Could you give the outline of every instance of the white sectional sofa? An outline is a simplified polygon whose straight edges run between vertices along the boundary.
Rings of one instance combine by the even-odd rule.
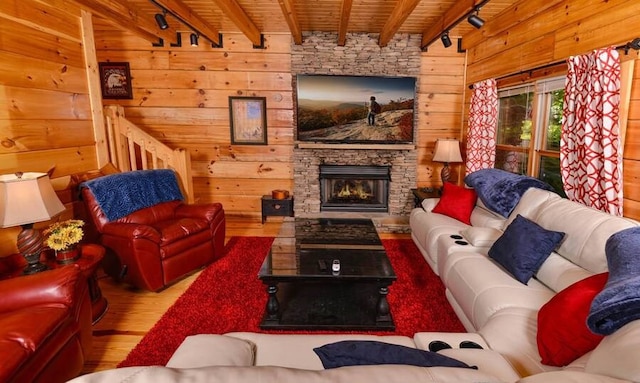
[[[167,366],[131,367],[100,372],[79,377],[72,382],[223,382],[424,382],[516,382],[520,383],[599,382],[607,383],[640,381],[640,319],[629,323],[611,335],[605,337],[596,348],[563,367],[542,365],[536,342],[538,311],[560,291],[580,280],[606,271],[605,242],[615,232],[639,225],[634,221],[614,217],[563,199],[552,193],[538,189],[528,189],[510,216],[505,218],[492,213],[480,203],[473,209],[470,225],[431,211],[439,200],[435,199],[424,200],[423,207],[414,209],[410,218],[413,239],[428,263],[445,283],[447,297],[469,333],[417,333],[413,337],[346,334],[293,335],[287,334],[232,333],[221,335],[204,334],[188,337],[176,351]],[[373,340],[426,350],[432,340],[442,340],[453,347],[438,352],[477,367],[477,369],[396,365],[353,366],[325,370],[313,348],[344,340]],[[534,277],[526,285],[517,281],[487,255],[492,245],[519,213],[547,229],[566,233],[563,242],[542,265]],[[465,340],[476,342],[485,349],[460,348],[459,343]],[[459,235],[467,245],[457,244],[451,235]]]
[[[537,318],[539,309],[559,292],[571,285],[590,276],[608,271],[604,244],[612,234],[639,225],[635,221],[610,215],[560,197],[555,193],[531,187],[524,194],[507,219],[487,209],[480,200],[471,214],[471,226],[444,215],[431,212],[439,199],[425,199],[421,207],[413,210],[410,217],[412,237],[427,262],[445,283],[447,297],[468,332],[479,334],[491,349],[504,356],[521,376],[525,377],[551,371],[595,372],[590,366],[603,365],[596,359],[606,355],[609,363],[617,359],[617,368],[597,369],[600,374],[640,382],[640,369],[635,359],[626,364],[619,363],[626,358],[623,349],[640,357],[640,321],[635,321],[624,327],[635,345],[626,344],[618,351],[616,341],[622,337],[616,333],[607,337],[596,349],[562,368],[542,364],[537,345]],[[527,285],[520,283],[487,255],[491,246],[519,213],[546,229],[566,233],[559,247],[550,255]],[[456,244],[451,235],[460,235],[468,245]]]

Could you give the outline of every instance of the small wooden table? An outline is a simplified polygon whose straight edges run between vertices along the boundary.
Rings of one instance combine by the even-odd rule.
[[[440,190],[433,188],[413,188],[411,190],[414,196],[414,205],[416,208],[421,206],[423,200],[430,198],[440,198]]]
[[[294,197],[290,196],[284,199],[275,199],[269,195],[265,195],[261,198],[262,216],[262,223],[264,224],[267,216],[285,216],[294,217],[293,202],[293,198]]]
[[[80,244],[80,257],[75,262],[63,264],[58,263],[55,258],[53,251],[44,251],[41,260],[50,269],[55,269],[63,267],[78,267],[87,279],[92,306],[92,320],[93,324],[97,323],[106,313],[108,306],[107,300],[103,296],[97,278],[97,270],[105,254],[105,247],[95,244]],[[0,259],[0,279],[4,279],[23,276],[23,269],[27,264],[25,258],[20,254],[14,254]]]

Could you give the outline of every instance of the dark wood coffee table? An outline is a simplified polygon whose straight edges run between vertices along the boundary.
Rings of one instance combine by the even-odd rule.
[[[371,219],[310,219],[296,218],[285,221],[259,271],[259,277],[267,287],[268,299],[263,319],[260,326],[264,329],[351,330],[394,330],[395,326],[387,299],[389,287],[397,278]],[[340,271],[336,273],[332,271],[332,260],[340,260]]]

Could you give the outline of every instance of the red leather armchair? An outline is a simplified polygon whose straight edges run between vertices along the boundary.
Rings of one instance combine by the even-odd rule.
[[[61,268],[27,276],[22,276],[0,281],[0,350],[0,381],[10,383],[37,382],[55,383],[68,381],[81,373],[85,359],[90,351],[92,338],[92,313],[87,281],[78,268],[71,265]]]
[[[111,275],[117,278],[123,277],[124,281],[144,290],[157,291],[219,258],[223,253],[225,237],[225,214],[221,203],[195,204],[186,204],[182,201],[176,200],[161,202],[149,207],[142,208],[119,218],[110,220],[101,207],[90,187],[83,187],[80,192],[88,213],[99,235],[99,242],[107,248],[112,250],[120,261],[120,275]],[[131,185],[126,182],[117,185],[119,198],[125,197]],[[150,171],[129,172],[134,180],[136,173],[146,176]],[[132,187],[131,193],[136,193],[136,187]],[[113,177],[123,173],[103,177]],[[150,188],[147,183],[144,188]]]

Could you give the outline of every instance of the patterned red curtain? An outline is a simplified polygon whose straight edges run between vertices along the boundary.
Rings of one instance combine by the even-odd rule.
[[[620,68],[619,53],[612,47],[597,50],[585,55],[568,58],[568,74],[566,79],[560,152],[561,172],[564,188],[568,198],[614,215],[621,216],[623,202],[622,179],[622,151],[619,136]]]
[[[470,100],[469,127],[466,151],[466,175],[480,169],[493,168],[495,163],[496,139],[495,141],[498,112],[498,105],[497,86],[495,78],[473,84],[473,93]]]

